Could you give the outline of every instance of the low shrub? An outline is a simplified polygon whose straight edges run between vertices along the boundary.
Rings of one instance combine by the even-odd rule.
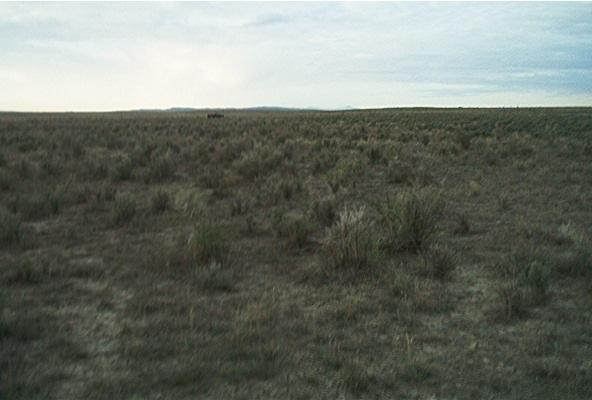
[[[215,262],[223,266],[227,261],[229,246],[228,242],[221,228],[207,223],[202,225],[197,226],[191,234],[187,242],[189,260],[191,264],[199,266],[204,266],[209,264]]]
[[[4,294],[1,290],[0,293],[0,340],[1,340],[6,337],[9,336],[10,332],[8,322],[7,322],[5,317],[4,310],[6,302],[6,299]]]
[[[556,257],[554,261],[559,272],[567,275],[576,276],[583,276],[592,273],[592,244],[586,234],[571,224],[563,224],[559,230],[559,237],[569,246],[568,250]]]
[[[209,166],[204,168],[202,173],[199,178],[200,184],[204,187],[210,189],[216,189],[221,187],[223,183],[224,177],[224,172],[221,167],[215,166]]]
[[[275,231],[277,236],[284,240],[285,247],[289,250],[296,250],[304,248],[309,242],[310,235],[314,232],[315,226],[304,216],[297,214],[288,213],[281,216],[281,219],[275,223]]]
[[[291,199],[295,194],[302,191],[303,187],[302,183],[299,179],[295,178],[285,178],[280,180],[275,187],[275,196],[282,199],[287,201]]]
[[[526,308],[524,291],[516,280],[511,280],[500,285],[496,288],[497,298],[496,311],[501,318],[507,320],[522,316],[525,312]]]
[[[113,207],[113,222],[117,225],[121,225],[129,223],[133,219],[136,214],[138,208],[136,199],[132,195],[128,194],[122,194],[116,196],[115,201]]]
[[[86,158],[82,163],[82,165],[79,171],[80,177],[84,180],[99,180],[107,178],[109,174],[108,161],[102,158]]]
[[[470,233],[471,232],[471,228],[470,221],[466,213],[458,213],[456,216],[456,225],[454,229],[453,233],[457,235],[466,235]]]
[[[432,179],[428,160],[420,158],[416,156],[409,155],[401,158],[399,157],[395,157],[388,162],[385,175],[387,183],[404,185],[408,185],[410,186],[415,184],[424,185],[429,183]]]
[[[133,169],[133,165],[131,159],[127,157],[124,157],[116,162],[113,167],[111,171],[111,180],[115,182],[125,181],[132,178]]]
[[[279,166],[283,160],[282,153],[278,150],[270,146],[256,146],[254,149],[244,154],[240,159],[235,161],[234,163],[237,173],[247,180],[254,180],[268,174]]]
[[[19,216],[10,213],[5,211],[0,210],[0,245],[6,245],[4,246],[19,244],[22,239],[22,226],[21,221]]]
[[[495,272],[502,281],[497,290],[499,300],[497,312],[505,319],[510,319],[523,314],[527,307],[537,305],[541,303],[546,299],[549,286],[551,282],[551,270],[549,265],[541,254],[537,253],[536,249],[525,247],[521,247],[521,249],[503,257],[495,266]]]
[[[160,182],[171,179],[174,176],[175,168],[172,158],[168,155],[162,155],[158,156],[155,156],[150,160],[144,179],[146,183],[155,182]]]
[[[440,192],[430,188],[409,190],[399,194],[394,200],[390,200],[378,207],[385,230],[385,235],[383,239],[383,247],[392,252],[404,251],[417,252],[429,245],[437,231],[437,223],[442,213],[443,203]]]
[[[234,290],[235,278],[232,269],[224,268],[219,262],[214,261],[206,265],[197,267],[192,269],[193,277],[198,285],[204,290],[228,292]]]
[[[337,213],[337,203],[335,197],[331,196],[320,200],[315,200],[312,206],[312,213],[315,219],[321,226],[326,227],[332,225],[335,221]]]
[[[377,165],[385,161],[383,149],[377,144],[372,144],[374,145],[370,145],[366,148],[366,152],[369,160],[372,165]]]
[[[12,188],[14,184],[14,179],[12,175],[5,169],[1,167],[0,168],[0,191],[6,191]]]
[[[164,241],[156,242],[146,260],[146,267],[154,273],[166,277],[186,280],[191,278],[191,283],[196,283],[204,289],[229,291],[233,288],[232,272],[226,268],[229,263],[229,251],[230,247],[226,238],[219,227],[210,224],[206,224],[195,227],[188,237],[180,237],[171,244]]]
[[[368,392],[374,387],[375,387],[378,381],[377,377],[368,371],[368,369],[357,363],[349,361],[351,362],[345,362],[339,371],[339,376],[345,387],[352,395],[359,397]]]
[[[157,214],[161,214],[170,209],[171,205],[171,198],[168,192],[164,191],[163,189],[159,189],[152,195],[151,200],[151,209],[153,213]]]
[[[35,193],[27,195],[23,195],[17,196],[14,200],[12,208],[17,212],[22,215],[25,220],[38,220],[50,216],[50,215],[59,213],[61,198],[61,194],[54,190],[45,194]]]
[[[235,197],[231,199],[230,204],[230,215],[233,217],[242,215],[246,213],[251,207],[250,202],[244,193],[238,193]]]
[[[57,188],[48,193],[48,200],[51,213],[55,214],[59,214],[63,204],[64,200],[64,195],[62,191],[64,189],[59,189]]]
[[[456,267],[456,259],[453,253],[447,248],[440,246],[433,246],[421,252],[423,263],[421,273],[428,277],[439,280],[444,280],[450,277],[450,275]]]
[[[397,306],[401,304],[409,305],[413,300],[418,290],[418,278],[409,273],[399,269],[391,269],[383,278],[384,285],[383,286],[386,293],[388,302],[394,302]]]
[[[545,264],[538,260],[533,260],[528,266],[526,270],[525,279],[525,283],[534,290],[535,293],[538,297],[543,298],[546,296],[551,281],[550,279],[551,275],[549,266]]]
[[[389,162],[387,166],[386,173],[386,182],[394,184],[411,184],[415,179],[415,172],[412,164],[404,162],[398,159],[394,159]]]

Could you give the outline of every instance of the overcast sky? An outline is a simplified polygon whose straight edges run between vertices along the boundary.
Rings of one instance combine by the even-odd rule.
[[[0,110],[107,110],[180,106],[197,107],[243,107],[264,105],[326,108],[408,106],[465,106],[592,105],[592,3],[1,3],[0,8]]]

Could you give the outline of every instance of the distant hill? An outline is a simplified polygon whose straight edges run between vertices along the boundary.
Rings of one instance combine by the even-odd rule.
[[[296,108],[272,106],[255,106],[257,107],[235,108],[203,108],[181,107],[172,107],[164,109],[140,109],[132,110],[130,111],[143,112],[156,112],[160,111],[169,112],[197,112],[220,111],[232,111],[255,112],[288,112],[311,111],[322,111],[321,109],[313,108]]]

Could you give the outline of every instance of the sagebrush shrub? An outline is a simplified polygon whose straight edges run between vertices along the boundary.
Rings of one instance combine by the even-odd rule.
[[[416,252],[428,246],[437,232],[437,224],[443,210],[443,203],[440,192],[429,188],[401,192],[395,199],[388,201],[379,208],[385,230],[385,235],[383,239],[383,246],[388,250],[393,252],[402,251]]]
[[[355,208],[346,208],[338,214],[337,221],[328,229],[323,244],[323,264],[326,269],[330,271],[347,269],[354,270],[362,270],[371,266],[374,246],[374,241],[372,233],[372,224],[364,207],[359,207]]]

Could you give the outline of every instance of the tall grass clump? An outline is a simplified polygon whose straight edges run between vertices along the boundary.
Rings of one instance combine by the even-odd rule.
[[[336,222],[328,229],[323,244],[323,257],[322,262],[323,266],[327,272],[348,270],[361,271],[371,267],[374,247],[374,242],[372,232],[373,225],[368,216],[365,207],[358,207],[346,208],[338,214]]]
[[[437,232],[437,224],[443,209],[443,202],[440,192],[430,188],[414,189],[400,193],[395,199],[389,200],[384,204],[378,207],[385,231],[383,246],[388,250],[392,252],[404,251],[417,252],[427,247],[431,242]]]

